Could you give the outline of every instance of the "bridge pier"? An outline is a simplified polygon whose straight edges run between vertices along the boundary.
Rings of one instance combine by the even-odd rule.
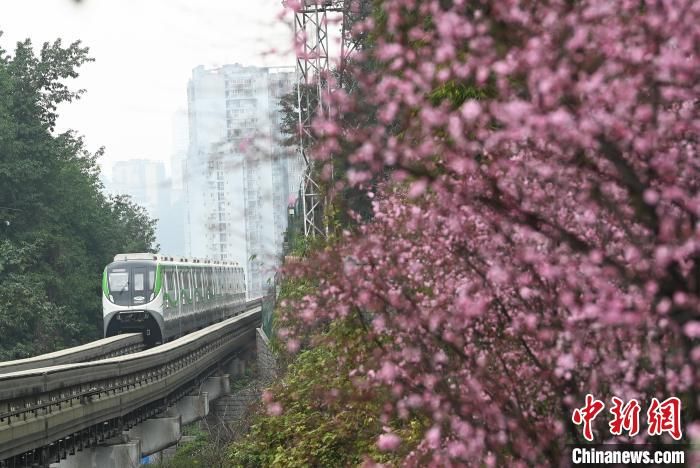
[[[240,433],[247,427],[247,423],[243,419],[251,404],[259,400],[263,389],[273,382],[278,372],[277,360],[268,338],[262,328],[257,328],[255,341],[229,361],[224,363],[223,368],[229,372],[234,383],[240,377],[245,375],[246,366],[257,367],[257,374],[254,379],[244,386],[218,400],[212,406],[211,414],[208,418],[211,427],[224,428],[217,431],[228,435]]]
[[[187,395],[182,398],[173,406],[164,412],[163,415],[167,417],[180,417],[182,426],[206,417],[209,412],[209,398],[207,392],[196,395]]]
[[[135,467],[140,466],[141,454],[141,440],[120,440],[122,441],[108,445],[103,445],[87,449],[77,452],[58,463],[51,464],[49,468],[83,468],[87,467],[106,468],[114,468]]]
[[[182,439],[182,426],[206,417],[210,409],[210,402],[230,392],[229,374],[208,377],[200,386],[195,394],[186,395],[170,408],[154,418],[147,419],[124,432],[122,436],[107,442],[109,444],[85,449],[55,464],[50,465],[51,468],[119,468],[140,466],[141,458],[153,455],[158,458],[161,451],[177,444]]]
[[[245,362],[241,358],[237,357],[229,362],[226,368],[227,372],[233,377],[237,377],[245,374]]]
[[[229,374],[224,374],[222,375],[209,377],[204,381],[200,387],[200,392],[208,394],[208,400],[211,401],[215,400],[224,395],[230,393],[230,383]]]
[[[177,443],[181,437],[181,421],[180,417],[157,417],[148,419],[130,429],[128,435],[130,440],[136,440],[140,441],[140,452],[141,456],[147,456],[161,451]]]

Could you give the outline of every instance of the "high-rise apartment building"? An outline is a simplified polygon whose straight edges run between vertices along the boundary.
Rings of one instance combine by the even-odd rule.
[[[213,69],[195,68],[188,87],[189,145],[184,172],[187,203],[186,245],[191,256],[238,262],[245,267],[249,296],[254,297],[264,293],[279,261],[287,218],[287,203],[290,195],[295,194],[300,181],[301,163],[297,153],[281,145],[279,100],[281,96],[292,91],[294,76],[291,68],[283,69],[248,67],[235,64]]]

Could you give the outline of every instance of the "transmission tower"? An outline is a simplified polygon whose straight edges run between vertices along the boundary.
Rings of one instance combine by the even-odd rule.
[[[301,186],[302,204],[305,236],[312,237],[319,235],[323,237],[327,235],[328,227],[324,224],[323,207],[327,200],[321,200],[320,186],[314,178],[314,163],[309,154],[309,150],[313,142],[311,120],[316,116],[327,116],[330,110],[327,98],[330,91],[329,87],[330,67],[328,41],[328,12],[337,12],[342,14],[347,0],[303,0],[303,5],[294,13],[294,30],[297,53],[296,61],[299,141],[299,149],[305,165]],[[343,23],[341,42],[341,63],[346,55],[345,41],[346,31]]]

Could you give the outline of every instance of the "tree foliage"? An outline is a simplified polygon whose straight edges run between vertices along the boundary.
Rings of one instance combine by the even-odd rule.
[[[315,324],[355,317],[371,349],[353,348],[363,363],[347,372],[391,393],[390,403],[381,408],[383,420],[429,418],[422,440],[403,462],[409,464],[460,465],[476,461],[491,466],[559,465],[567,443],[581,441],[580,430],[571,422],[572,409],[582,406],[587,392],[607,402],[613,396],[649,403],[654,398],[681,397],[686,432],[700,433],[697,396],[700,362],[700,235],[698,231],[700,170],[697,141],[700,130],[697,102],[700,81],[698,3],[688,0],[655,3],[622,1],[536,2],[519,0],[488,2],[390,0],[379,3],[381,10],[355,27],[374,42],[356,60],[385,66],[351,69],[359,90],[333,92],[330,117],[315,119],[317,160],[323,165],[342,158],[346,186],[367,190],[372,200],[373,219],[306,262],[289,267],[289,272],[320,278],[319,290],[295,301],[289,327],[302,336]],[[368,106],[375,109],[376,119],[349,126],[346,116]],[[387,451],[404,449],[397,434],[383,434],[376,443]],[[596,420],[596,438],[611,441],[605,416]],[[641,433],[634,441],[660,442]],[[356,400],[349,391],[345,404]]]
[[[350,377],[349,372],[357,363],[352,352],[361,350],[368,352],[369,348],[355,323],[335,323],[326,333],[318,337],[313,347],[300,353],[291,365],[283,379],[262,396],[267,413],[258,417],[247,436],[233,444],[229,451],[231,465],[236,467],[357,466],[370,457],[384,463],[397,463],[405,453],[381,453],[374,444],[374,440],[382,434],[387,425],[395,425],[394,430],[408,440],[417,441],[422,431],[421,420],[382,422],[380,415],[382,406],[389,398],[385,391],[377,391]]]
[[[154,223],[143,210],[124,197],[108,199],[102,194],[97,159],[102,153],[91,154],[85,148],[82,138],[71,131],[59,134],[54,133],[58,106],[78,98],[83,90],[72,91],[64,80],[77,77],[77,67],[90,60],[87,49],[77,42],[64,47],[60,40],[44,44],[37,55],[30,41],[17,43],[13,56],[0,48],[0,221],[0,359],[18,358],[88,341],[101,335],[100,274],[116,252],[154,250]]]

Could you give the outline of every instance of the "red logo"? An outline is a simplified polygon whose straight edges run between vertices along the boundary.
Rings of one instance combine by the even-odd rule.
[[[681,423],[681,400],[676,397],[670,397],[660,403],[657,398],[653,398],[647,411],[648,435],[657,436],[667,433],[676,440],[680,440],[682,436]],[[640,429],[639,417],[641,410],[641,405],[635,398],[625,404],[623,400],[617,397],[612,397],[612,406],[609,412],[614,416],[609,423],[610,434],[618,436],[622,435],[625,430],[630,437],[637,435]],[[595,399],[593,395],[587,393],[585,407],[573,409],[572,422],[577,425],[583,424],[583,437],[588,441],[593,441],[593,434],[592,430],[593,422],[598,414],[604,409],[605,405],[603,401]]]
[[[660,403],[657,398],[653,398],[647,413],[649,423],[648,432],[649,435],[660,435],[666,431],[676,440],[680,440],[682,433],[680,426],[680,418],[681,402],[679,398],[675,397],[671,397]]]
[[[635,399],[630,400],[627,404],[623,406],[623,401],[617,397],[612,397],[613,406],[610,410],[614,417],[609,424],[611,434],[616,435],[621,435],[623,430],[628,431],[628,436],[632,437],[639,433],[639,416],[641,408],[639,402]]]
[[[583,433],[584,438],[589,441],[593,441],[592,427],[592,423],[596,416],[602,411],[605,406],[603,402],[594,398],[591,394],[586,394],[586,405],[580,409],[579,408],[575,409],[572,416],[572,420],[574,424],[579,425],[583,423],[584,426]]]

